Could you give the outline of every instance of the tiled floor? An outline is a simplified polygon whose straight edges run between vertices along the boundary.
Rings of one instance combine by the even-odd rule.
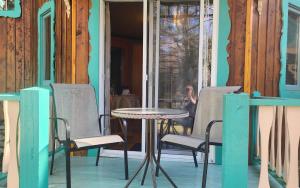
[[[117,158],[100,158],[100,164],[97,168],[95,165],[95,158],[89,157],[76,157],[72,159],[72,188],[122,188],[127,183],[124,179],[124,172],[123,159]],[[163,161],[162,164],[165,169],[175,182],[179,188],[188,188],[201,187],[202,165],[200,164],[198,168],[195,168],[193,163],[175,162],[169,162]],[[54,174],[53,176],[49,176],[49,188],[65,188],[65,166],[64,157],[60,157],[56,159]],[[216,188],[221,187],[221,166],[213,165],[209,165],[207,188]],[[252,166],[249,170],[249,188],[257,187],[259,174],[258,169]],[[132,175],[135,171],[140,162],[139,160],[133,159],[129,159],[129,174]],[[172,187],[162,175],[157,178],[159,188],[165,188]],[[148,173],[144,188],[148,188],[152,187],[150,174]],[[139,176],[132,184],[130,187],[138,188],[140,185],[141,177]],[[271,187],[276,188],[281,186],[271,179]],[[3,187],[4,182],[2,182]]]

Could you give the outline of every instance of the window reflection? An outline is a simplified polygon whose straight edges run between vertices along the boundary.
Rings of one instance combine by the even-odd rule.
[[[287,53],[286,74],[286,84],[289,85],[298,85],[298,76],[299,56],[299,30],[300,16],[299,11],[292,9],[290,9],[288,17],[289,18],[288,23],[288,36]]]
[[[180,102],[184,98],[185,86],[188,84],[192,84],[197,92],[198,80],[199,45],[200,17],[200,2],[186,2],[182,3],[178,2],[179,3],[161,3],[160,10],[160,32],[159,63],[159,107],[180,108]]]
[[[15,5],[15,1],[13,0],[0,0],[0,11],[14,10]]]
[[[44,70],[45,80],[51,80],[51,29],[51,18],[50,16],[46,16],[48,17],[44,18],[44,58],[45,66]]]

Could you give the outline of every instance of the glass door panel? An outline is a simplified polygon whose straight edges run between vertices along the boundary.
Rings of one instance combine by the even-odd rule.
[[[153,5],[154,6],[153,17],[153,46],[155,49],[153,53],[153,58],[155,62],[153,68],[153,74],[155,78],[155,97],[154,106],[161,108],[175,108],[190,110],[191,117],[163,124],[163,133],[160,133],[160,121],[158,121],[158,137],[167,133],[185,135],[190,135],[193,128],[193,116],[196,106],[195,101],[201,88],[210,86],[211,82],[211,70],[213,26],[213,1],[205,0],[207,1],[155,1]],[[170,146],[166,146],[167,153],[185,154],[182,149]]]

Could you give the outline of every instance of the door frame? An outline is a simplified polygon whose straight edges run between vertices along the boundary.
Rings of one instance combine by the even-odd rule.
[[[151,47],[154,49],[149,51],[150,56],[149,57],[149,70],[153,70],[152,66],[155,66],[155,74],[152,72],[149,73],[149,75],[154,75],[154,79],[150,77],[150,83],[148,87],[150,92],[149,99],[151,106],[154,99],[154,107],[157,108],[158,106],[159,69],[159,44],[160,22],[156,20],[156,31],[153,30],[153,16],[152,18],[149,16],[149,41],[153,35],[151,32],[159,33],[155,35],[156,39],[155,47],[152,43],[149,43],[149,50]],[[214,9],[213,12],[213,22],[212,45],[211,73],[211,87],[217,87],[218,51],[219,24],[219,20],[220,0],[213,0]],[[204,16],[204,1],[200,0],[200,21],[199,44],[198,75],[198,94],[202,88],[202,84],[203,76],[202,72],[203,58],[202,53],[203,49],[204,23],[203,24]],[[191,161],[191,157],[189,156],[174,154],[164,154],[162,158],[173,159],[177,159],[187,161]],[[215,162],[215,147],[211,145],[209,160],[209,162]],[[181,0],[157,0],[156,7],[160,7],[160,3],[162,2],[177,1]],[[156,10],[156,18],[160,17],[160,10]],[[197,157],[200,162],[203,158],[200,153]],[[153,98],[151,97],[153,87],[155,92]],[[150,5],[150,11],[149,15],[154,15],[151,13],[151,5],[154,6],[152,2]],[[153,50],[155,50],[155,57],[153,60]],[[155,129],[155,134],[157,135],[157,129]],[[155,139],[155,143],[157,143],[157,137]],[[152,82],[155,85],[151,85]],[[154,148],[157,150],[157,147]]]
[[[118,2],[122,3],[129,2],[139,2],[143,3],[143,79],[142,94],[143,92],[142,101],[142,107],[147,107],[147,84],[149,80],[148,75],[147,69],[148,51],[148,20],[148,2],[153,0],[99,0],[99,51],[99,113],[102,114],[104,113],[104,92],[100,92],[105,90],[105,49],[105,2]],[[219,18],[220,0],[213,0],[214,2],[213,40],[212,53],[212,60],[211,83],[212,86],[217,86],[218,49],[219,23]],[[142,128],[142,135],[141,151],[129,151],[128,154],[130,158],[143,158],[146,149],[145,146],[145,122],[143,119]],[[192,161],[191,156],[163,154],[162,159],[166,158],[170,161]],[[122,157],[123,153],[119,150],[112,150],[104,149],[101,153],[102,156],[117,157]],[[155,65],[155,69],[159,68],[158,67],[157,61],[160,58],[156,56],[154,61],[153,56],[149,57],[149,62],[150,66]],[[210,157],[210,162],[214,161],[215,155],[212,151]],[[159,75],[155,75],[155,77],[152,83],[158,84],[158,80],[156,77]],[[199,52],[199,66],[202,61]],[[197,155],[200,160],[202,159],[202,155]],[[148,89],[150,90],[154,87],[148,86]],[[155,95],[159,92],[155,90]],[[202,43],[202,42],[199,37],[199,42]],[[203,75],[199,73],[199,77]],[[201,87],[198,87],[199,92]],[[156,98],[155,101],[155,107],[156,105]],[[158,0],[158,4],[160,1]],[[200,4],[202,1],[200,0]],[[200,53],[200,47],[199,50]]]
[[[147,103],[146,98],[147,87],[146,89],[147,81],[146,69],[147,67],[147,31],[148,33],[147,24],[147,6],[148,0],[99,0],[100,4],[99,9],[100,14],[99,23],[100,28],[99,31],[99,87],[99,91],[105,91],[105,32],[105,2],[116,2],[123,3],[134,2],[138,2],[143,3],[143,69],[142,94],[143,92],[142,101],[142,107],[146,107]],[[128,151],[129,157],[134,158],[139,158],[143,157],[146,149],[145,144],[146,139],[145,136],[145,120],[142,120],[141,145],[141,151]],[[102,149],[101,155],[103,156],[116,157],[120,157],[124,154],[119,150]],[[104,92],[99,92],[99,113],[104,115],[105,109],[104,110],[105,103],[105,97]],[[101,127],[103,131],[104,127]]]

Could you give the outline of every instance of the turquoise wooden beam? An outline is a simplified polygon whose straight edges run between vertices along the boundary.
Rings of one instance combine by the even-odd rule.
[[[249,94],[227,94],[224,96],[223,117],[223,132],[222,163],[223,163],[222,170],[222,187],[227,188],[240,187],[247,188],[248,184],[248,150],[249,128]]]
[[[250,105],[253,106],[300,106],[300,99],[283,98],[269,97],[258,97],[260,98],[250,99]]]
[[[21,98],[20,115],[20,158],[19,156],[20,162],[20,178],[20,188],[43,188],[48,187],[48,153],[49,131],[49,92],[47,89],[35,88],[30,88],[21,90],[20,100]]]
[[[0,93],[0,101],[19,101],[20,95],[17,93],[10,93],[12,94],[8,93]]]

